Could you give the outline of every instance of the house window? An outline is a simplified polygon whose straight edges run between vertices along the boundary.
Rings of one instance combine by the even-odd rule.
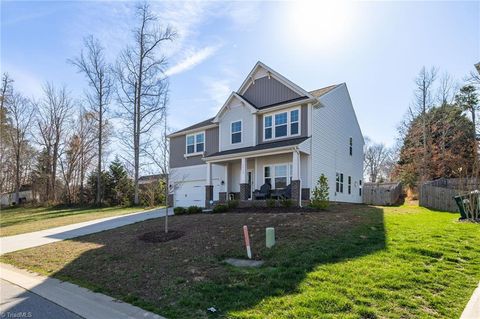
[[[336,192],[339,193],[343,193],[343,173],[336,173]]]
[[[362,180],[359,180],[359,196],[362,196]]]
[[[287,136],[287,127],[288,129],[287,120],[288,114],[289,113],[285,112],[284,113],[280,113],[275,115],[275,138]]]
[[[288,164],[282,164],[267,166],[264,167],[264,182],[270,184],[273,189],[278,189],[285,188],[288,184],[290,180],[291,183],[292,175],[292,164],[286,163]]]
[[[266,116],[264,119],[264,139],[271,139],[272,137],[272,116]]]
[[[285,188],[287,185],[287,165],[276,165],[275,168],[274,175],[275,173],[275,188]]]
[[[353,153],[353,140],[351,136],[349,139],[349,153],[351,157]]]
[[[195,152],[195,137],[194,135],[190,135],[188,136],[187,137],[187,154],[190,154]]]
[[[271,186],[272,186],[271,179],[271,170],[269,166],[265,166],[264,169],[264,181],[265,183],[270,185]]]
[[[290,112],[290,135],[298,135],[299,133],[299,110],[294,110]]]
[[[242,139],[242,123],[241,121],[231,122],[231,142],[232,144],[241,143]]]
[[[351,176],[348,176],[348,193],[350,196],[351,192],[351,180],[352,182]]]
[[[286,112],[280,112],[275,114],[269,115],[264,116],[264,140],[268,140],[276,138],[280,138],[290,136],[295,136],[300,134],[300,109],[296,109]]]
[[[201,133],[194,134],[188,135],[186,137],[186,153],[189,154],[200,153],[204,151],[205,147],[205,136],[203,132]]]

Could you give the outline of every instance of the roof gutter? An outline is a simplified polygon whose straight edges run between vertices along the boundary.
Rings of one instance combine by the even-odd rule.
[[[260,154],[266,156],[270,155],[274,155],[284,153],[288,151],[294,151],[299,148],[297,145],[280,147],[272,149],[266,149],[247,152],[238,153],[216,156],[211,157],[207,157],[201,158],[207,162],[219,162],[227,160],[231,160],[245,158],[255,157]]]
[[[175,132],[168,135],[167,134],[167,138],[175,137],[180,136],[186,135],[188,134],[197,132],[212,128],[218,127],[218,125],[216,124],[211,124],[204,126],[182,131]]]
[[[288,103],[284,104],[281,104],[277,106],[264,108],[265,109],[259,109],[257,113],[259,114],[263,114],[267,113],[281,109],[286,108],[293,106],[299,105],[312,102],[315,101],[319,101],[315,98],[309,98],[307,99],[301,100]]]

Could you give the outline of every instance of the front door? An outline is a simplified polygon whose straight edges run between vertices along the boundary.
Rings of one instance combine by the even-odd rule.
[[[248,198],[251,200],[254,189],[254,174],[253,170],[249,170],[247,173],[247,182],[249,186],[248,194]]]

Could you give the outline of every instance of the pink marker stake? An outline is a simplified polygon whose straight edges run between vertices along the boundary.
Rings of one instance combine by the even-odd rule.
[[[248,258],[251,259],[252,257],[251,249],[250,244],[248,229],[249,228],[245,225],[244,224],[243,228],[245,244],[246,245],[247,253]]]

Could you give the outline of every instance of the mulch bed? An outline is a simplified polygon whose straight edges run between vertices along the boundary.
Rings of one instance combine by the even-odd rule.
[[[139,240],[149,243],[159,243],[166,242],[172,240],[177,239],[185,235],[185,232],[181,231],[173,230],[169,230],[168,234],[163,231],[153,231],[145,233],[139,236],[138,237]]]
[[[228,213],[261,213],[268,214],[289,213],[308,213],[315,212],[316,210],[309,207],[236,207],[238,208],[233,208],[228,210]]]

